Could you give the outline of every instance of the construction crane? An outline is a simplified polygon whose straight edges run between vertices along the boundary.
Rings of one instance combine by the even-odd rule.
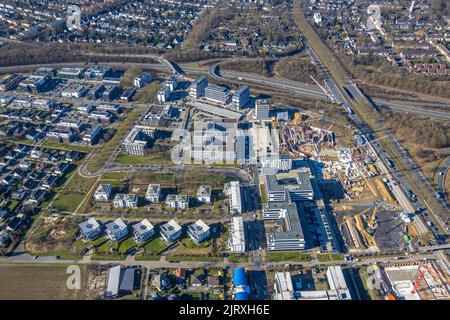
[[[430,275],[432,275],[435,280],[438,278],[442,284],[450,284],[450,281],[449,281],[443,276],[444,272],[441,273],[439,269],[438,271],[434,266],[434,265],[429,266],[423,262],[421,262],[416,259],[412,256],[410,257],[419,265],[418,269],[419,273],[413,285],[413,290],[412,288],[411,294],[413,294],[417,293],[417,290],[420,285],[420,284],[428,271],[430,271]],[[435,276],[433,276],[434,272]]]

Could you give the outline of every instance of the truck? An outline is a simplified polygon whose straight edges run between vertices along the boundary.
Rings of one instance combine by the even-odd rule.
[[[386,160],[388,167],[392,169],[393,168],[395,167],[393,161],[388,158],[386,158]]]
[[[440,193],[436,191],[435,193],[434,191],[434,194],[437,199],[441,199],[441,197],[442,197]]]

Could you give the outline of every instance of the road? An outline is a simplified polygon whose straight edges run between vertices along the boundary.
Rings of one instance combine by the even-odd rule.
[[[197,67],[181,64],[176,67],[167,60],[161,60],[160,64],[151,63],[109,62],[105,62],[97,63],[101,66],[109,66],[113,68],[127,68],[137,65],[145,69],[150,69],[168,72],[172,74],[177,74],[181,77],[187,80],[193,80],[185,76],[184,73],[195,74],[208,74],[216,80],[225,81],[238,84],[246,84],[251,83],[283,92],[288,92],[303,97],[316,100],[329,101],[329,94],[325,93],[317,84],[309,84],[297,81],[273,77],[267,77],[259,75],[233,71],[221,70],[219,74],[220,62],[208,67]],[[450,120],[450,113],[421,107],[418,103],[412,103],[398,100],[379,98],[373,98],[374,102],[380,107],[386,107],[394,111],[401,112],[408,112],[414,114]],[[58,68],[66,66],[75,67],[82,67],[87,65],[84,63],[74,62],[76,63],[60,63],[40,64],[21,66],[16,66],[0,67],[0,73],[25,72],[43,66]],[[161,57],[155,56],[148,56],[157,60]],[[439,102],[438,105],[445,106],[444,102]]]
[[[437,180],[438,191],[442,196],[445,200],[444,200],[448,209],[448,190],[446,190],[445,183],[446,178],[449,173],[450,161],[450,157],[447,157],[442,163],[438,169]]]

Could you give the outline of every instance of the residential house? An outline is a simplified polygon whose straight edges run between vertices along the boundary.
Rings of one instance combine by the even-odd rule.
[[[102,231],[101,226],[98,221],[94,218],[89,218],[89,219],[79,224],[80,231],[82,236],[85,240],[90,240],[94,239],[100,235]]]
[[[197,194],[197,200],[203,203],[210,203],[211,201],[211,187],[209,186],[200,186],[198,191]]]
[[[182,227],[173,219],[168,222],[164,224],[160,227],[160,234],[163,239],[167,242],[172,242],[177,240],[181,237]]]
[[[140,222],[133,225],[133,232],[135,240],[138,243],[143,243],[149,240],[155,233],[155,229],[153,225],[146,219],[145,219]]]
[[[107,201],[109,200],[111,195],[112,189],[111,185],[107,184],[99,184],[94,194],[94,197],[95,201]]]
[[[118,218],[112,222],[107,223],[106,226],[106,231],[108,238],[112,240],[112,241],[116,241],[120,240],[126,236],[128,235],[128,228],[126,224],[124,223],[122,219]]]

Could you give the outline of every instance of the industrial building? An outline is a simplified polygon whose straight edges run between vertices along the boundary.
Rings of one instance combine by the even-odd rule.
[[[243,218],[241,217],[233,217],[230,226],[230,236],[228,240],[228,247],[230,252],[233,253],[244,253],[246,250],[245,232]]]
[[[238,110],[246,106],[250,100],[250,91],[248,86],[241,86],[235,93],[232,98],[232,106]]]
[[[216,85],[212,84],[209,84],[205,89],[205,98],[210,101],[217,103],[224,104],[228,104],[230,100],[230,94],[229,89],[223,86]]]
[[[127,153],[133,155],[141,155],[141,156],[145,155],[146,151],[150,143],[155,137],[155,128],[151,127],[143,126],[135,126],[124,140],[122,144],[123,150]]]
[[[330,266],[327,270],[327,279],[330,289],[313,291],[307,290],[301,290],[301,287],[294,288],[292,278],[290,272],[275,272],[274,290],[274,294],[273,296],[274,300],[351,300],[352,298],[345,279],[344,275],[340,266]],[[301,278],[297,280],[301,285]]]
[[[107,274],[106,283],[105,298],[116,298],[122,295],[131,294],[135,288],[135,276],[136,268],[123,268],[119,265],[109,268]]]
[[[241,194],[240,185],[239,181],[232,181],[226,184],[225,185],[224,192],[229,198],[229,206],[230,214],[238,214],[242,213],[242,205]]]
[[[205,95],[205,90],[208,85],[208,79],[204,76],[200,76],[202,77],[197,78],[194,83],[191,84],[189,92],[189,95],[194,98],[199,98]]]

